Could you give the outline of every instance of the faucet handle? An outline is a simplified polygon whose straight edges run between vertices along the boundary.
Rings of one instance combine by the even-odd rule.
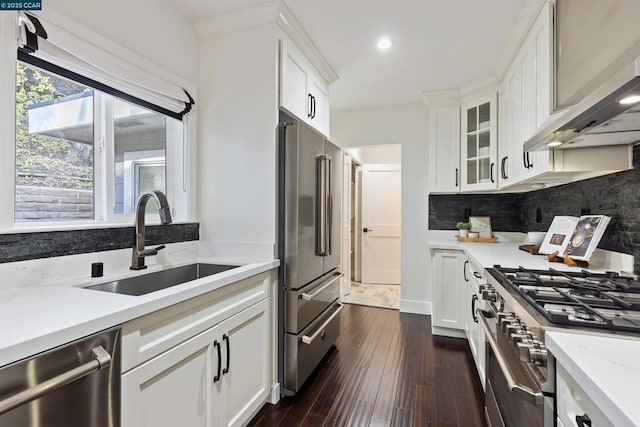
[[[161,245],[154,248],[147,249],[141,250],[143,251],[138,251],[138,255],[143,257],[146,256],[150,256],[155,255],[157,254],[159,250],[165,249],[166,245]]]

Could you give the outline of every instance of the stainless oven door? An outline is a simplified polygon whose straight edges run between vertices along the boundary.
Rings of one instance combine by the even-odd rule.
[[[497,329],[496,318],[487,316],[487,312],[478,310],[478,319],[485,333],[487,343],[486,354],[487,374],[485,401],[485,408],[487,420],[490,427],[539,427],[544,426],[544,396],[541,389],[541,385],[516,355],[506,336]]]

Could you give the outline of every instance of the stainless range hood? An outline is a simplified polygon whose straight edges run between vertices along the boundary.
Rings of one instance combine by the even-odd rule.
[[[612,77],[578,103],[553,114],[547,122],[529,139],[525,142],[524,151],[533,151],[548,148],[550,142],[563,143],[554,148],[563,149],[612,145],[629,145],[640,141],[640,100],[631,104],[623,104],[619,102],[634,95],[640,96],[640,57],[625,66]]]

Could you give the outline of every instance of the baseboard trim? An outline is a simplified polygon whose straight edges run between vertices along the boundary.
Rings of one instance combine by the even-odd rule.
[[[431,302],[427,301],[410,300],[402,299],[401,298],[399,308],[401,313],[406,313],[428,315],[432,314],[432,307]]]
[[[272,385],[269,401],[269,403],[273,404],[277,404],[279,401],[281,396],[280,395],[280,383],[276,383],[273,387]]]
[[[467,339],[466,335],[464,330],[460,330],[442,327],[432,326],[432,333],[433,335],[450,337],[454,338],[458,338]]]

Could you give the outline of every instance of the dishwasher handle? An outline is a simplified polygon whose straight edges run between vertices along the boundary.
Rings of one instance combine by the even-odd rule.
[[[111,356],[101,345],[92,349],[93,359],[86,363],[30,388],[22,391],[5,399],[0,402],[0,415],[1,415],[15,408],[35,400],[64,386],[97,371],[109,366],[111,362]]]

